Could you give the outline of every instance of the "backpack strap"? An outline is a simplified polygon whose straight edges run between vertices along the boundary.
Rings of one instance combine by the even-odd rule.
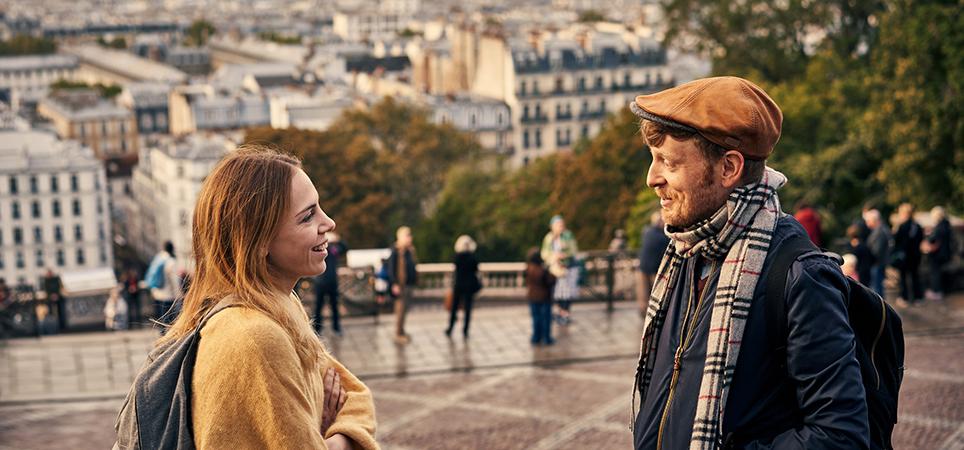
[[[218,313],[225,309],[236,306],[241,306],[238,304],[233,302],[233,298],[229,295],[218,302],[214,307],[210,309],[204,317],[199,323],[194,332],[199,334],[200,331],[213,316]]]
[[[795,235],[787,238],[782,242],[769,269],[766,284],[765,308],[767,319],[768,336],[777,344],[774,349],[778,355],[783,355],[780,359],[780,365],[785,368],[786,364],[787,339],[788,329],[786,307],[786,293],[788,273],[793,262],[802,255],[815,250],[816,248],[806,235]]]

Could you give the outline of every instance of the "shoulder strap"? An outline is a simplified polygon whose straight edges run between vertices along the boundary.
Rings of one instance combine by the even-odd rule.
[[[787,336],[786,292],[788,273],[793,262],[802,255],[816,248],[806,235],[796,235],[787,238],[781,244],[773,262],[769,269],[766,284],[765,309],[767,316],[768,335],[776,345],[775,350],[782,354],[786,354]],[[785,364],[785,358],[782,358],[781,366]]]

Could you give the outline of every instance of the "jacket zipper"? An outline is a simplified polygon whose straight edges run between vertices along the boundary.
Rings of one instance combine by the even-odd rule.
[[[881,320],[878,332],[872,344],[870,352],[871,364],[875,374],[876,384],[876,388],[880,389],[880,378],[879,373],[876,367],[875,358],[875,353],[876,347],[885,329],[886,315],[887,311],[883,299],[879,298],[881,302]]]
[[[700,281],[699,277],[691,287],[690,295],[687,304],[687,311],[683,322],[684,328],[681,332],[681,336],[680,343],[674,356],[673,374],[671,379],[669,392],[661,416],[657,438],[657,450],[661,450],[664,429],[668,415],[669,408],[673,399],[681,370],[681,360],[682,354],[687,344],[692,337],[698,317],[701,306],[707,290],[705,287],[700,294],[696,307],[696,311],[691,311],[692,304],[692,300],[695,295],[696,286]],[[707,280],[715,273],[716,265],[715,260],[709,272]],[[687,330],[687,322],[691,322]]]

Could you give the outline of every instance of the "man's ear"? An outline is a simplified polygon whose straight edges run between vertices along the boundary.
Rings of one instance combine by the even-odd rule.
[[[738,186],[743,177],[744,163],[744,157],[739,151],[733,150],[727,150],[722,157],[722,166],[721,183],[725,188],[730,189]]]

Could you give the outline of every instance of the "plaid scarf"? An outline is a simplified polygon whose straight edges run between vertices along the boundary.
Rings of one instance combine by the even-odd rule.
[[[723,259],[712,310],[705,362],[690,443],[690,450],[715,450],[721,443],[721,424],[727,396],[738,357],[747,315],[777,220],[782,214],[776,190],[785,184],[786,176],[768,167],[760,182],[736,188],[730,195],[725,205],[708,219],[687,230],[676,232],[667,227],[667,234],[673,241],[668,247],[659,268],[646,315],[633,399],[635,421],[635,393],[638,388],[641,399],[645,398],[652,376],[659,335],[665,319],[668,301],[679,286],[685,260],[698,254],[713,261]]]

